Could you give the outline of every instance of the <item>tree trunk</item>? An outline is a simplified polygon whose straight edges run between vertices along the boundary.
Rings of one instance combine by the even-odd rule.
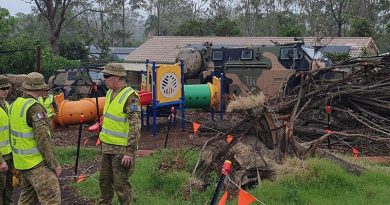
[[[59,36],[53,33],[52,34],[50,38],[50,42],[52,49],[52,50],[55,55],[59,55],[60,51],[59,44],[58,45],[59,37]]]
[[[359,0],[358,15],[359,16],[363,18],[367,19],[367,0]]]
[[[342,35],[342,23],[341,22],[337,22],[337,37],[341,37]]]

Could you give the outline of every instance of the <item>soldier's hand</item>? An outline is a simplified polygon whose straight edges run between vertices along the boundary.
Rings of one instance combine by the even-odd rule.
[[[61,175],[62,169],[59,165],[55,170],[56,176],[59,177]]]
[[[4,172],[8,171],[8,166],[6,162],[2,162],[0,165],[0,172]]]
[[[127,167],[128,167],[133,163],[132,160],[133,160],[130,156],[124,155],[123,156],[121,162],[122,166]]]

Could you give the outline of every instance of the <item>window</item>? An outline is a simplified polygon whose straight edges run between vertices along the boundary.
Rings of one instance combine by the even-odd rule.
[[[243,50],[241,56],[241,60],[252,60],[253,56],[253,50]]]
[[[304,56],[303,55],[297,48],[282,48],[280,53],[280,57],[282,60],[295,59],[300,59]]]
[[[99,83],[104,82],[104,80],[103,73],[95,71],[89,71],[89,74],[93,82],[97,82]]]
[[[216,61],[221,60],[223,59],[223,52],[221,51],[213,51],[212,61],[213,60],[218,60]]]
[[[77,71],[70,71],[68,72],[68,76],[67,80],[71,80],[72,81],[76,80],[77,75]]]

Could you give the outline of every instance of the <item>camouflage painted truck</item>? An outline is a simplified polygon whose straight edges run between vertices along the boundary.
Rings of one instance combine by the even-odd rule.
[[[307,71],[325,66],[325,60],[320,52],[316,52],[313,47],[306,46],[302,43],[294,43],[282,45],[264,46],[214,46],[207,42],[199,47],[182,49],[177,57],[177,61],[183,59],[185,63],[187,83],[190,84],[205,83],[210,81],[211,70],[222,71],[225,75],[225,88],[227,93],[239,95],[245,93],[251,93],[259,91],[263,91],[265,95],[270,96],[274,95],[279,91],[285,91],[296,84],[298,79],[293,75],[298,71]]]
[[[107,89],[105,85],[103,75],[100,68],[96,66],[97,67],[85,67],[64,69],[56,70],[53,76],[49,77],[48,83],[55,93],[63,92],[66,98],[74,99],[78,99],[86,97],[94,97],[96,94],[92,88],[94,84],[98,85],[98,96],[104,96]]]
[[[61,69],[55,71],[54,75],[49,78],[48,82],[50,86],[56,93],[63,92],[66,98],[74,99],[78,99],[86,97],[95,97],[96,95],[93,89],[93,85],[97,85],[98,91],[97,93],[99,97],[105,96],[106,92],[109,89],[106,87],[102,71],[104,65],[100,65],[98,66],[86,66],[77,68]],[[127,70],[127,75],[125,79],[129,85],[136,89],[139,89],[139,73],[137,72]]]

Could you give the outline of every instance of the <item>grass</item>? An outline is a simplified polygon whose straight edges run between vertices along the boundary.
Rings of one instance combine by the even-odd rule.
[[[275,182],[265,181],[262,185],[255,189],[249,191],[255,197],[267,204],[295,204],[293,205],[308,204],[328,205],[335,204],[351,205],[368,204],[389,204],[390,198],[390,175],[386,173],[374,171],[367,171],[358,176],[347,173],[346,171],[329,161],[316,159],[309,159],[306,163],[305,171],[292,172],[288,175],[283,176]],[[235,204],[234,201],[228,204]]]
[[[54,151],[58,159],[61,166],[67,166],[74,165],[76,158],[77,148],[75,147],[55,147]],[[79,164],[81,164],[84,162],[89,161],[100,158],[100,150],[95,148],[81,148],[80,151],[79,160]]]
[[[278,173],[279,177],[272,182],[264,180],[261,185],[247,191],[266,204],[285,204],[304,205],[317,204],[321,205],[340,204],[350,205],[369,204],[389,204],[390,198],[390,173],[382,171],[366,171],[359,176],[353,175],[348,173],[338,166],[331,162],[319,159],[310,159],[303,162],[292,159],[288,159],[286,164],[278,168]],[[212,184],[203,192],[193,192],[191,201],[186,201],[183,197],[183,187],[189,179],[191,171],[196,161],[197,153],[192,151],[185,154],[185,156],[183,151],[175,151],[163,150],[151,156],[137,159],[135,171],[130,180],[133,186],[134,196],[136,200],[135,205],[190,205],[209,204],[217,182],[217,177],[212,181],[208,183]],[[93,179],[89,178],[82,183],[72,185],[77,188],[81,195],[86,197],[95,202],[99,195],[99,183]],[[233,199],[228,201],[229,205],[237,204],[237,196]],[[185,163],[183,163],[177,155],[182,155]],[[93,176],[98,179],[98,173]],[[115,198],[114,204],[119,204]]]
[[[195,166],[198,153],[193,151],[187,152],[183,150],[170,151],[168,150],[160,150],[160,151],[151,156],[137,159],[134,172],[130,179],[130,181],[133,187],[134,196],[136,205],[151,205],[155,204],[164,205],[182,205],[200,204],[196,202],[184,201],[183,198],[182,189],[189,178],[191,169]],[[99,183],[95,179],[100,179],[99,178],[99,172],[93,175],[94,179],[88,178],[81,183],[77,184],[77,183],[72,184],[80,193],[83,196],[89,199],[94,203],[96,203],[100,194],[99,187]],[[213,190],[207,188],[206,192],[200,193],[197,192],[193,193],[193,197],[197,199],[196,201],[203,201],[211,196]],[[120,204],[115,196],[113,204]]]

